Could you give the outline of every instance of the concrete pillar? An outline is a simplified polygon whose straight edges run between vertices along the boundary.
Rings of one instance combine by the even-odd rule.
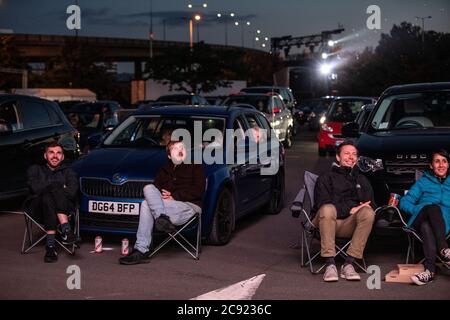
[[[142,70],[142,62],[140,61],[135,61],[134,64],[134,78],[135,80],[139,80],[142,79],[142,75],[143,71]]]

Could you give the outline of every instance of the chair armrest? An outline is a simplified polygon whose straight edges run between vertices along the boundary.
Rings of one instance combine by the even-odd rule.
[[[404,227],[407,227],[407,223],[404,219],[398,207],[386,205],[385,206],[379,207],[375,210],[375,213],[376,215],[383,211],[383,210],[390,209],[394,210],[398,217],[402,223]]]
[[[298,218],[299,218],[300,215],[303,209],[303,204],[306,192],[306,188],[304,186],[298,193],[291,206],[290,209],[293,217]]]

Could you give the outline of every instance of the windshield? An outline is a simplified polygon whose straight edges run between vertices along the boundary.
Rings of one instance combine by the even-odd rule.
[[[376,131],[397,130],[419,129],[428,128],[450,128],[450,92],[444,91],[442,92],[435,92],[399,95],[386,97],[381,103],[373,118],[371,125]]]
[[[191,96],[187,95],[166,95],[168,96],[163,96],[159,97],[156,101],[165,102],[172,102],[184,104],[189,105],[191,104]]]
[[[220,143],[224,141],[219,141],[215,138],[203,140],[204,134],[208,129],[216,129],[209,132],[212,134],[221,132],[222,138],[224,135],[225,119],[221,118],[214,118],[172,117],[155,117],[143,116],[139,117],[131,116],[115,129],[104,142],[104,146],[129,147],[141,147],[164,146],[171,140],[171,136],[174,130],[179,129],[185,129],[189,132],[191,139],[194,139],[194,128],[201,128],[202,139],[195,137],[196,141],[201,140],[204,146],[212,141]],[[191,140],[191,145],[195,141]]]
[[[74,128],[79,129],[87,127],[90,128],[94,128],[101,129],[103,124],[101,121],[101,115],[100,113],[88,112],[70,112],[67,114],[67,118]]]
[[[244,95],[240,96],[236,96],[230,97],[225,100],[222,105],[226,106],[230,106],[238,104],[248,104],[253,106],[259,111],[269,114],[271,113],[270,98],[272,97],[268,96],[258,96],[260,95],[253,96],[247,95]]]
[[[353,99],[338,99],[333,102],[328,113],[327,117],[328,121],[337,122],[353,122],[356,118],[357,114],[361,111],[361,107],[366,104],[371,103],[371,100]]]

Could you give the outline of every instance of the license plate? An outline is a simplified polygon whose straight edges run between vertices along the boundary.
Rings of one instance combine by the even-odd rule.
[[[114,202],[100,201],[89,201],[89,212],[95,213],[99,213],[117,215],[139,215],[139,203]]]

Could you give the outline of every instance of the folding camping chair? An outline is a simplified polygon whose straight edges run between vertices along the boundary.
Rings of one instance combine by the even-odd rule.
[[[397,207],[393,206],[384,206],[376,209],[376,215],[381,210],[389,209],[394,210],[397,214],[402,224],[403,224],[402,229],[406,234],[408,239],[408,246],[406,256],[406,264],[409,264],[410,256],[412,263],[415,263],[415,245],[416,241],[423,244],[423,240],[421,234],[416,230],[412,227],[408,225],[403,216],[401,212]],[[437,257],[440,261],[449,268],[439,256]],[[445,237],[448,242],[450,238],[450,233]],[[423,262],[424,258],[418,262],[419,264]]]
[[[31,198],[27,198],[24,203],[23,208],[24,206],[23,213],[25,221],[25,227],[22,245],[21,253],[23,254],[27,253],[37,245],[47,238],[47,233],[42,223],[37,221],[30,213],[25,210],[27,202],[31,200]],[[75,249],[79,247],[78,242],[80,241],[79,218],[79,210],[77,204],[74,211],[70,213],[68,217],[70,223],[72,223],[75,236],[77,238],[77,242],[71,245],[65,245],[56,237],[55,242],[67,252],[73,256],[75,252]],[[35,237],[33,229],[37,229],[39,231],[39,235]]]
[[[301,266],[304,267],[308,265],[311,273],[316,274],[320,273],[327,264],[322,264],[318,269],[314,270],[313,263],[316,258],[320,257],[320,248],[317,252],[312,252],[313,239],[320,240],[320,232],[319,227],[313,224],[312,219],[312,209],[314,205],[314,189],[318,176],[308,171],[305,171],[304,176],[304,185],[297,195],[291,207],[292,216],[296,218],[301,217],[302,230],[301,231]],[[344,251],[351,243],[351,239],[346,238],[336,237],[335,245],[336,249],[336,253],[335,257],[340,256],[344,258],[349,255]],[[366,264],[364,258],[362,260],[363,266],[355,260],[355,265],[365,272],[367,272]],[[307,255],[307,259],[305,262],[305,250]]]
[[[416,262],[415,261],[415,246],[416,240],[423,245],[423,240],[421,234],[411,226],[408,225],[403,216],[399,208],[395,206],[384,206],[376,209],[376,214],[383,210],[390,209],[394,211],[398,216],[402,224],[402,230],[406,233],[408,240],[408,246],[406,256],[406,264],[408,264],[411,258],[412,263]],[[415,181],[419,180],[423,176],[423,171],[417,170],[415,172]],[[446,267],[450,269],[450,267],[442,261],[442,260],[438,255],[437,257]],[[448,242],[450,238],[450,233],[445,237]],[[421,264],[425,260],[424,258],[417,263]]]
[[[150,257],[154,255],[168,243],[173,240],[177,243],[190,255],[197,260],[199,259],[199,254],[201,250],[201,212],[196,212],[186,223],[180,226],[177,226],[176,231],[172,232],[166,232],[167,237],[151,252]],[[191,230],[191,227],[196,227],[196,232],[195,241],[189,241],[186,236],[182,234],[183,231],[188,232]]]

